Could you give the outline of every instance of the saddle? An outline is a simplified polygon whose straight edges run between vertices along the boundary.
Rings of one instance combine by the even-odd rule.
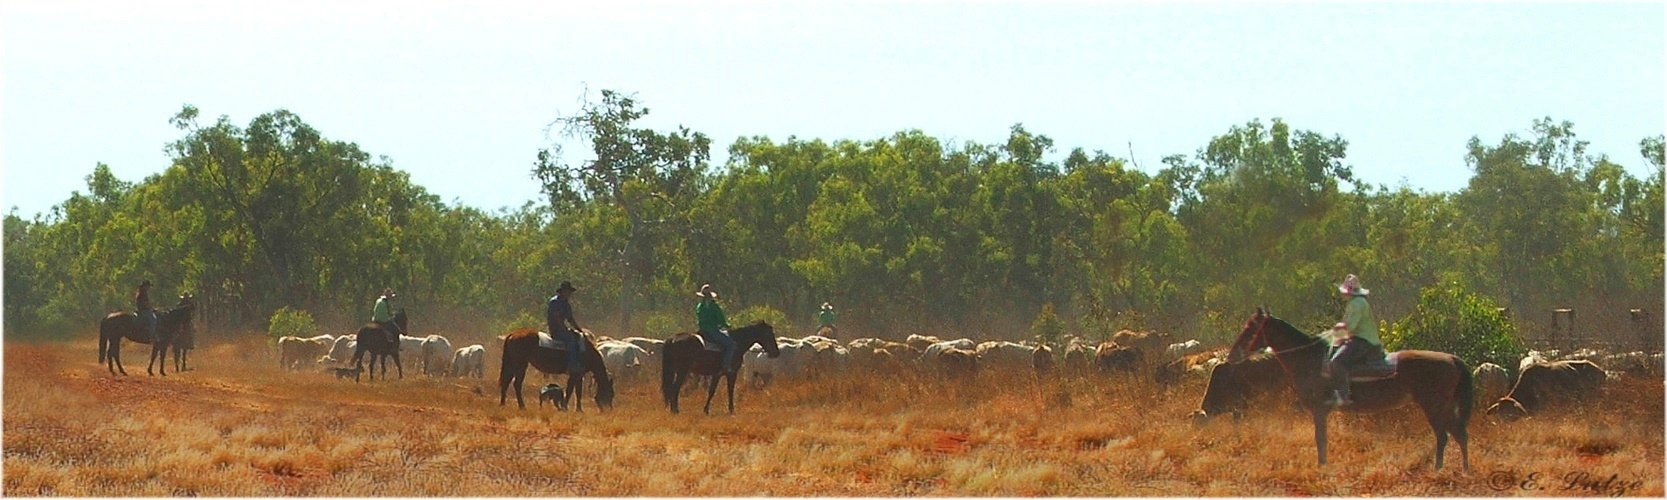
[[[1393,378],[1397,372],[1399,351],[1386,354],[1383,359],[1356,365],[1350,368],[1350,382],[1365,382]]]
[[[540,348],[545,348],[560,351],[567,351],[567,346],[566,342],[554,338],[554,336],[546,332],[541,331],[537,332],[539,340],[538,344]],[[580,333],[581,339],[583,339],[584,334]]]
[[[694,338],[695,342],[699,343],[704,351],[721,352],[722,350],[721,346],[715,343],[707,342],[702,336],[697,333],[684,332],[678,334],[673,337],[673,340],[686,336]]]

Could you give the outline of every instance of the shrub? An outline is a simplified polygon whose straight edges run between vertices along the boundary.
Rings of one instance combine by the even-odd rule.
[[[548,328],[544,318],[527,311],[523,310],[513,317],[496,322],[494,335],[502,335],[514,331],[524,329],[534,329],[542,331]]]
[[[1422,290],[1414,312],[1396,323],[1384,325],[1381,331],[1387,350],[1417,349],[1447,352],[1459,357],[1472,367],[1484,362],[1490,362],[1504,366],[1513,366],[1526,352],[1515,325],[1505,318],[1490,298],[1469,292],[1456,283],[1440,283]]]
[[[643,320],[643,332],[639,335],[650,338],[663,339],[677,333],[688,332],[694,332],[696,324],[696,319],[691,311],[680,314],[669,312],[660,311],[649,314]]]
[[[1065,322],[1055,313],[1053,304],[1051,302],[1043,305],[1041,310],[1031,325],[1031,333],[1037,341],[1050,346],[1057,345],[1065,330],[1066,326]]]
[[[737,328],[750,325],[757,321],[762,320],[767,322],[771,325],[778,336],[782,336],[794,331],[793,326],[785,313],[766,305],[756,305],[739,311],[728,317],[729,322],[732,327]],[[690,317],[691,324],[694,319]]]
[[[279,309],[272,315],[269,322],[268,335],[274,338],[286,336],[309,337],[316,335],[318,329],[311,314],[305,310],[293,309],[287,306]]]

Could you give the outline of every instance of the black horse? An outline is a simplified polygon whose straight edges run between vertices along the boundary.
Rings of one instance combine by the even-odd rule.
[[[154,376],[153,367],[166,377],[166,362],[169,346],[180,333],[191,329],[192,313],[195,307],[194,299],[188,294],[181,296],[180,302],[175,308],[159,312],[156,343],[151,341],[146,327],[134,312],[119,311],[108,314],[101,320],[98,352],[99,362],[107,364],[111,374],[127,375],[121,361],[121,344],[123,339],[152,346],[150,361],[147,365],[147,374]]]
[[[521,329],[507,334],[504,339],[500,373],[500,407],[507,403],[507,389],[513,384],[520,409],[526,409],[521,392],[528,364],[546,374],[572,373],[568,370],[568,357],[565,352],[540,346],[540,332],[533,329]],[[589,373],[596,381],[595,403],[603,410],[611,408],[615,394],[612,381],[593,339],[587,332],[579,343],[581,370],[577,375],[570,375],[558,407],[564,411],[570,399],[574,402],[576,411],[582,411],[583,375]]]
[[[194,323],[187,322],[177,333],[170,344],[176,361],[176,372],[189,371],[186,360],[188,352],[195,348],[195,332]],[[194,296],[188,293],[180,296],[182,306],[187,301],[194,301]]]
[[[735,373],[721,373],[721,351],[706,351],[696,333],[678,333],[666,340],[663,349],[662,392],[666,403],[672,413],[679,413],[679,392],[690,374],[711,376],[704,412],[708,414],[720,377],[727,380],[729,414],[734,414],[734,391],[736,374],[741,371],[741,364],[752,345],[760,345],[772,359],[781,355],[772,326],[762,320],[752,325],[733,330],[729,333],[736,343]]]
[[[1351,390],[1355,404],[1340,409],[1353,412],[1373,412],[1397,408],[1413,401],[1420,407],[1435,435],[1435,470],[1442,467],[1445,446],[1449,436],[1456,440],[1461,451],[1464,469],[1468,471],[1468,450],[1467,427],[1473,404],[1471,373],[1463,361],[1451,354],[1431,351],[1406,350],[1395,353],[1397,366],[1388,378],[1365,381],[1353,378]],[[1323,339],[1300,331],[1288,323],[1259,310],[1246,323],[1229,352],[1229,363],[1238,363],[1251,353],[1266,347],[1272,347],[1274,357],[1290,375],[1299,401],[1312,414],[1319,464],[1326,463],[1326,420],[1333,407],[1326,403],[1326,382],[1320,374],[1328,353],[1330,344]]]
[[[398,371],[399,378],[403,380],[403,370],[399,354],[401,341],[398,336],[373,321],[362,326],[355,336],[356,346],[351,362],[356,369],[362,369],[363,356],[367,352],[371,353],[370,364],[370,378],[374,380],[378,360],[381,360],[383,378],[385,381],[387,357],[391,357]],[[403,331],[409,331],[407,327],[407,316],[404,308],[399,308],[393,316],[393,322]]]

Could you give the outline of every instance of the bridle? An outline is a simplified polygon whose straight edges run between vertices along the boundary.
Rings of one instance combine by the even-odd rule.
[[[1272,351],[1271,353],[1276,360],[1286,372],[1290,376],[1295,380],[1296,374],[1284,360],[1282,354],[1286,354],[1311,347],[1316,344],[1322,342],[1318,339],[1313,339],[1315,340],[1285,349]],[[1261,341],[1264,346],[1271,348],[1271,342],[1267,341],[1264,330],[1269,320],[1272,319],[1271,315],[1267,315],[1263,314],[1258,316],[1259,322],[1255,331],[1252,335],[1251,340],[1253,344],[1257,341]]]

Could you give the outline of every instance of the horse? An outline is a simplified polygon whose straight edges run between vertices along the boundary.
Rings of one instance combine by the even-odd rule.
[[[195,348],[195,329],[193,323],[187,322],[175,336],[171,344],[176,363],[176,372],[188,371],[186,359],[188,352]],[[194,296],[188,293],[180,296],[181,304],[189,300],[194,300]]]
[[[107,314],[100,322],[100,331],[98,352],[100,363],[107,364],[111,374],[127,375],[121,361],[121,344],[123,339],[143,344],[152,344],[152,350],[147,369],[147,375],[155,375],[153,368],[160,372],[161,376],[166,376],[166,358],[170,344],[181,331],[189,330],[195,305],[194,299],[186,294],[175,308],[158,313],[157,341],[153,343],[148,337],[147,328],[134,312],[118,311]]]
[[[661,388],[666,403],[672,413],[679,413],[679,392],[690,374],[711,376],[704,412],[708,414],[720,378],[726,379],[729,413],[734,414],[734,392],[736,373],[741,373],[741,366],[746,354],[753,344],[760,345],[770,357],[775,358],[781,354],[773,328],[766,322],[760,321],[752,325],[732,330],[730,334],[736,343],[736,372],[721,373],[721,352],[705,350],[703,342],[694,333],[678,333],[667,339],[662,350],[662,379]]]
[[[548,374],[568,373],[568,355],[563,351],[540,345],[541,332],[534,329],[520,329],[505,335],[502,353],[499,384],[500,388],[500,406],[506,405],[508,388],[513,384],[520,409],[526,409],[522,394],[522,387],[529,364],[541,372]],[[578,374],[570,374],[558,407],[564,410],[571,399],[574,403],[576,411],[582,411],[583,376],[588,373],[593,376],[596,383],[595,403],[602,410],[611,409],[615,393],[612,380],[605,366],[604,361],[592,335],[584,331],[579,342],[581,370]]]
[[[1352,377],[1351,393],[1355,403],[1340,410],[1354,412],[1374,412],[1402,407],[1411,400],[1421,408],[1435,436],[1435,470],[1443,466],[1444,449],[1450,436],[1459,444],[1464,470],[1469,471],[1467,425],[1474,405],[1471,373],[1462,360],[1452,354],[1432,351],[1406,350],[1390,354],[1396,367],[1387,377],[1361,381],[1362,377]],[[1254,352],[1266,347],[1272,348],[1274,357],[1291,377],[1298,400],[1312,415],[1319,464],[1326,464],[1326,420],[1333,407],[1327,403],[1327,383],[1320,374],[1329,353],[1329,343],[1319,337],[1305,333],[1259,308],[1247,321],[1229,351],[1228,363],[1238,363]]]
[[[382,374],[385,381],[387,357],[392,357],[399,375],[399,379],[403,379],[403,370],[399,355],[400,343],[398,337],[374,322],[368,322],[358,330],[355,338],[356,342],[355,352],[351,361],[356,369],[360,368],[365,352],[371,353],[369,377],[374,381],[378,359],[382,361]],[[393,322],[403,331],[407,331],[407,317],[404,308],[399,308],[393,316]]]

